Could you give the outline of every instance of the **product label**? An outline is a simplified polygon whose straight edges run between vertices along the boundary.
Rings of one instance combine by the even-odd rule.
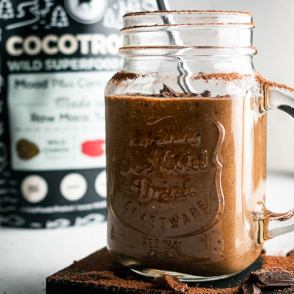
[[[104,90],[108,81],[121,67],[122,58],[117,54],[122,42],[119,30],[123,27],[123,15],[129,12],[157,9],[156,0],[0,0],[0,188],[0,225],[33,228],[55,228],[73,225],[80,226],[105,221],[106,209],[105,133],[104,112]]]
[[[12,168],[16,170],[52,170],[105,167],[105,149],[104,88],[106,83],[112,76],[113,72],[101,72],[71,73],[31,74],[10,74],[9,79],[8,99],[11,142]]]

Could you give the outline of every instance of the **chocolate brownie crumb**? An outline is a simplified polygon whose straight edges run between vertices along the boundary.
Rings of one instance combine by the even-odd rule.
[[[177,278],[170,275],[166,275],[154,279],[155,284],[156,284],[163,288],[167,290],[173,290],[175,294],[176,293],[185,293],[188,288],[188,285],[183,283]]]
[[[261,289],[252,281],[250,279],[246,279],[241,285],[241,288],[243,292],[243,294],[259,294],[261,293]]]
[[[201,94],[203,98],[204,97],[211,97],[211,92],[207,90],[205,91]]]
[[[160,96],[167,97],[179,97],[180,95],[175,91],[169,87],[167,85],[163,84],[163,88],[160,92]]]
[[[153,95],[150,97],[156,97],[175,98],[193,98],[191,97],[200,98],[210,98],[212,97],[210,91],[206,90],[202,93],[195,93],[191,92],[186,94],[187,93],[181,93],[177,92],[170,87],[165,84],[163,84],[163,88],[160,92],[159,94]],[[217,95],[216,98],[231,98],[231,96],[230,95],[220,96],[222,95]]]
[[[283,287],[286,286],[290,286],[294,285],[294,276],[289,272],[285,270],[278,268],[269,268],[267,269],[262,269],[251,273],[249,277],[250,280],[255,283],[259,285],[266,286],[272,286],[274,287],[279,286]]]

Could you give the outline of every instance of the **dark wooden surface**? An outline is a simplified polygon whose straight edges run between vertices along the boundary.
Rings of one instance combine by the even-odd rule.
[[[153,279],[145,278],[136,274],[114,262],[109,255],[105,247],[82,260],[55,274],[47,278],[46,283],[46,294],[76,294],[81,293],[85,294],[110,293],[138,293],[142,294],[144,293],[157,294],[163,292],[159,289],[149,289],[137,291],[133,289],[121,288],[99,285],[99,279],[95,280],[98,282],[94,286],[82,280],[75,274],[81,271],[87,273],[87,271],[93,273],[96,269],[97,272],[106,271],[114,272],[117,277],[128,279],[132,279],[136,281],[144,280],[152,283]],[[206,289],[222,289],[238,287],[249,275],[251,271],[255,271],[261,268],[261,257],[254,264],[241,273],[233,277],[227,279],[211,282],[193,283],[189,283],[189,287],[196,287]],[[269,293],[293,293],[293,290],[287,290],[287,288],[277,288],[275,289],[262,289],[262,293],[271,294]],[[105,264],[104,260],[108,258],[112,261]],[[119,269],[117,272],[113,269]]]

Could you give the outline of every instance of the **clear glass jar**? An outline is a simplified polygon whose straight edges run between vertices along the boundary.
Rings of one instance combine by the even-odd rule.
[[[253,263],[260,254],[263,241],[290,230],[290,227],[272,233],[270,224],[280,227],[282,216],[270,213],[264,208],[266,173],[266,111],[286,103],[290,106],[282,110],[292,112],[293,94],[290,89],[263,80],[253,68],[253,56],[257,50],[252,45],[254,24],[250,13],[199,11],[128,13],[124,18],[124,27],[122,31],[125,46],[119,50],[124,57],[123,70],[110,80],[106,89],[106,135],[108,214],[108,248],[116,260],[141,274],[152,276],[170,273],[186,281],[197,281],[219,279],[233,275],[243,270]],[[292,211],[288,221],[293,224]]]

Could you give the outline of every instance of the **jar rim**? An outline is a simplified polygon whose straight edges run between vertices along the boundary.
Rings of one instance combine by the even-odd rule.
[[[187,29],[189,28],[192,29],[198,28],[203,29],[206,27],[211,27],[209,28],[218,27],[235,27],[249,29],[255,28],[255,23],[188,23],[184,24],[174,24],[154,25],[141,25],[125,27],[119,31],[124,34],[126,31],[135,30],[157,30],[164,29],[170,27],[175,27]]]
[[[123,17],[137,16],[150,15],[170,14],[212,14],[210,13],[219,14],[243,14],[250,15],[252,18],[253,16],[250,12],[238,11],[233,11],[213,10],[161,10],[159,11],[145,11],[133,12],[125,14]]]
[[[255,27],[251,14],[232,11],[231,12],[208,10],[210,11],[189,10],[187,11],[172,11],[138,12],[125,15],[123,22],[123,27],[121,31],[123,38],[123,47],[158,47],[160,48],[173,46],[190,47],[216,47],[223,48],[232,47],[236,48],[245,47],[251,47],[253,44],[253,30]]]

